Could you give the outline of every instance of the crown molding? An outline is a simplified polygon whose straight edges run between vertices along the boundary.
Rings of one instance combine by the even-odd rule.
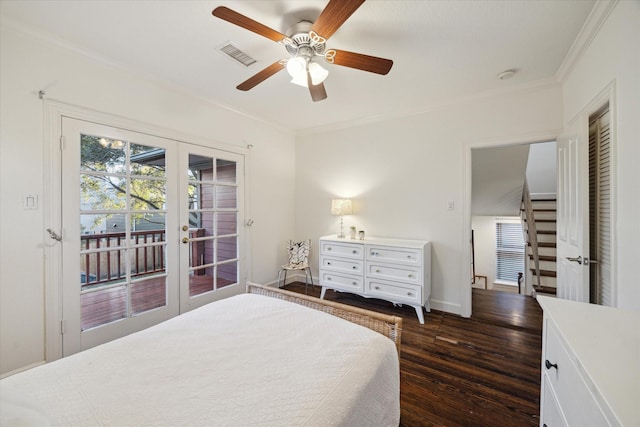
[[[560,86],[560,84],[555,77],[542,79],[503,89],[495,89],[478,92],[473,94],[450,98],[430,104],[410,109],[406,109],[380,115],[365,117],[347,121],[316,127],[298,130],[295,135],[299,136],[328,132],[370,125],[374,123],[378,123],[398,119],[429,113],[475,102],[479,102],[506,96],[524,94],[552,88]]]
[[[568,75],[572,70],[574,66],[591,44],[613,10],[620,0],[598,0],[586,20],[579,33],[556,73],[556,79],[560,82],[564,82]]]

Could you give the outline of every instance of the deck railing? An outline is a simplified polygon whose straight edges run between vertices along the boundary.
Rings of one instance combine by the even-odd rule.
[[[80,266],[81,274],[80,281],[82,287],[106,284],[110,282],[119,281],[126,277],[127,267],[126,250],[130,252],[129,266],[132,277],[136,277],[160,273],[165,271],[165,250],[166,230],[154,230],[134,231],[130,233],[131,241],[129,245],[125,245],[127,237],[125,232],[93,234],[81,235],[81,247]],[[204,248],[197,246],[191,252],[199,252],[192,254],[192,265],[199,265],[203,257]],[[204,229],[189,229],[189,238],[204,236]]]

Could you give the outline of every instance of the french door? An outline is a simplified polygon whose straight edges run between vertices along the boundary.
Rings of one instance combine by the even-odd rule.
[[[63,148],[62,159],[62,279],[63,357],[145,328],[191,309],[240,290],[242,271],[239,219],[242,214],[243,156],[236,154],[75,119],[62,117]]]
[[[239,220],[242,209],[242,199],[240,190],[243,186],[243,157],[237,154],[217,152],[208,148],[183,143],[180,147],[180,234],[180,307],[182,312],[211,302],[216,294],[221,297],[237,293],[238,285],[243,274],[240,261],[241,245]]]

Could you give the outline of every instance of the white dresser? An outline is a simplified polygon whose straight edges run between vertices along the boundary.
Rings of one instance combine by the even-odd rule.
[[[536,298],[544,311],[543,329],[541,391],[540,403],[541,407],[540,426],[554,427],[559,426],[640,426],[640,313],[595,305],[540,296]]]
[[[423,307],[430,312],[429,299],[431,288],[431,243],[427,241],[393,239],[368,237],[363,240],[356,240],[348,238],[338,238],[334,235],[322,237],[320,241],[320,283],[322,287],[321,298],[323,298],[327,289],[350,292],[366,297],[383,299],[396,304],[406,304],[414,307],[420,323],[424,325]]]

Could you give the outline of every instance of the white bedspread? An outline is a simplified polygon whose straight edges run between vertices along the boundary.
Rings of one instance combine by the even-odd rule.
[[[380,334],[327,314],[273,298],[252,294],[244,294],[213,303],[145,330],[60,360],[0,380],[1,413],[2,427],[18,421],[17,413],[29,425],[46,425],[45,420],[54,426],[185,426],[190,425],[227,426],[397,426],[399,422],[399,363],[394,343]]]

